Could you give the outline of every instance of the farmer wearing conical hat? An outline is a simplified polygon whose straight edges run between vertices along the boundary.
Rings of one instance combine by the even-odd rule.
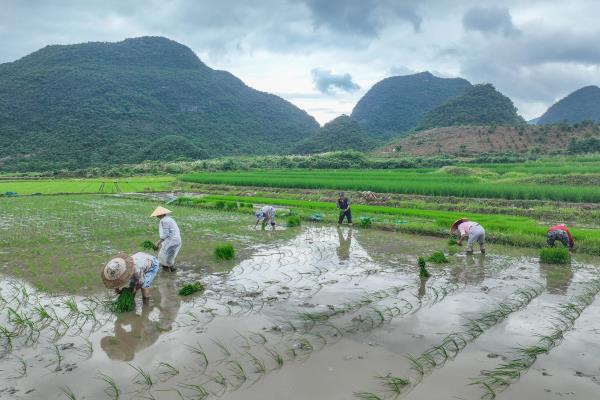
[[[468,255],[473,254],[473,246],[475,242],[479,243],[480,249],[482,254],[485,254],[485,230],[481,225],[462,217],[454,222],[451,227],[451,233],[460,236],[457,245],[461,246],[464,239],[467,239],[467,245],[466,252]]]
[[[272,230],[275,230],[276,221],[275,223],[276,210],[273,206],[265,205],[255,214],[256,220],[254,227],[255,229],[258,224],[262,222],[263,229],[267,224],[271,224]]]
[[[138,289],[142,291],[143,304],[149,304],[149,289],[159,269],[159,263],[157,258],[150,254],[139,252],[129,256],[123,254],[119,254],[108,262],[103,268],[101,272],[101,276],[104,284],[107,288],[115,289],[118,294],[123,290],[131,290],[134,296]]]
[[[156,242],[155,247],[159,249],[158,259],[163,270],[176,271],[175,260],[181,247],[181,240],[180,231],[176,222],[170,215],[171,211],[163,207],[158,206],[151,215],[153,217],[157,217],[159,220],[159,241]]]

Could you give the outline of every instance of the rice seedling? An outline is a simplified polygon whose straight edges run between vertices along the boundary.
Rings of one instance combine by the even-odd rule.
[[[131,367],[137,372],[136,376],[133,378],[135,383],[145,384],[148,388],[152,386],[153,385],[153,381],[149,373],[144,370],[140,367],[137,367],[131,364],[127,364]],[[139,378],[141,379],[136,379]]]
[[[235,256],[235,250],[232,244],[228,243],[223,243],[225,244],[220,244],[215,247],[215,249],[214,253],[217,260],[230,260],[234,258]]]
[[[266,350],[273,359],[275,362],[277,366],[277,368],[279,368],[283,367],[285,361],[282,355],[274,348],[267,348],[265,347]]]
[[[63,360],[64,360],[64,357],[59,346],[56,344],[54,344],[53,348],[55,356],[56,356],[56,362],[57,366],[56,369],[59,370],[61,369],[61,365]]]
[[[121,313],[133,311],[135,308],[135,304],[134,297],[132,291],[128,288],[124,288],[119,294],[115,300],[107,304],[110,311],[117,313]]]
[[[60,388],[65,397],[70,400],[77,400],[77,398],[73,391],[67,386],[65,386]]]
[[[192,282],[194,283],[189,283],[184,285],[179,291],[179,295],[184,296],[188,296],[193,294],[196,293],[204,291],[204,285],[201,284],[203,283],[197,282]]]
[[[254,373],[263,375],[267,372],[265,363],[263,361],[252,354],[251,353],[247,353],[254,367]]]
[[[185,345],[186,349],[187,348],[195,354],[199,356],[201,360],[202,364],[205,370],[209,366],[209,362],[208,358],[205,352],[198,346]]]
[[[427,269],[426,268],[426,262],[424,258],[423,257],[419,257],[418,260],[419,272],[419,276],[422,278],[428,278],[431,276]]]
[[[206,398],[210,395],[210,393],[203,385],[199,384],[181,384],[181,387],[191,391],[193,392],[194,396],[193,398],[198,398],[196,399],[202,400]]]
[[[231,357],[231,352],[227,346],[221,342],[217,340],[213,339],[210,340],[219,348],[223,355],[225,359]]]
[[[169,378],[175,376],[179,374],[179,370],[171,364],[164,362],[160,362],[159,367],[159,368],[163,368],[161,374],[164,375],[168,376]]]
[[[368,216],[364,216],[359,218],[359,227],[364,228],[369,228],[372,226],[373,222],[373,218]]]
[[[569,264],[571,261],[571,257],[570,253],[568,249],[563,247],[551,247],[549,248],[542,248],[540,251],[540,262],[548,264]]]
[[[457,244],[457,240],[454,238],[449,238],[447,242],[448,246],[456,246]]]
[[[479,385],[483,391],[482,398],[494,399],[497,393],[505,389],[514,382],[535,363],[539,355],[546,354],[560,344],[565,334],[573,328],[578,317],[594,300],[596,296],[600,291],[600,280],[597,279],[586,285],[582,293],[572,298],[570,302],[556,307],[556,313],[551,319],[555,321],[552,325],[552,329],[549,333],[536,335],[540,338],[536,344],[515,349],[514,357],[501,364],[493,370],[483,370],[479,377],[473,379],[472,385]]]
[[[403,389],[410,384],[409,380],[405,378],[393,377],[388,375],[388,376],[377,377],[388,390],[397,394],[400,394]]]
[[[428,261],[433,262],[439,264],[446,263],[450,262],[449,261],[442,250],[438,250],[433,253],[428,257]]]
[[[110,376],[99,371],[98,376],[99,378],[109,386],[104,390],[104,391],[106,395],[113,399],[118,400],[120,395],[121,391],[114,379]]]
[[[141,248],[145,250],[152,250],[154,251],[158,250],[157,246],[153,242],[149,240],[146,240],[141,243]]]
[[[354,398],[355,397],[362,400],[385,400],[381,397],[380,397],[373,393],[367,392],[355,392],[354,394]]]
[[[21,378],[26,376],[27,375],[28,365],[27,361],[22,357],[18,356],[17,359],[19,363],[19,371],[18,369],[19,374],[14,378]]]
[[[242,386],[247,380],[247,376],[245,371],[243,367],[240,362],[233,360],[235,361],[230,361],[229,360],[228,365],[233,377],[237,380],[237,384],[233,386],[234,390],[235,390]]]
[[[291,215],[287,217],[286,222],[286,226],[289,227],[297,227],[301,225],[301,220],[299,216],[295,215]]]

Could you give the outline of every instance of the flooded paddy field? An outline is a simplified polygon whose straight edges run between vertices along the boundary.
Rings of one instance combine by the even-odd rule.
[[[0,399],[197,399],[212,398],[235,399],[434,399],[527,398],[532,400],[557,398],[596,399],[600,388],[600,347],[598,257],[576,255],[570,267],[539,264],[536,251],[490,245],[486,256],[454,254],[447,264],[428,264],[430,279],[418,278],[417,258],[448,247],[444,239],[313,223],[272,232],[251,230],[252,214],[179,207],[173,209],[185,240],[178,260],[180,268],[176,273],[160,272],[151,290],[150,306],[138,304],[135,312],[114,315],[104,305],[110,295],[99,279],[99,269],[114,253],[139,251],[142,240],[156,238],[157,222],[148,217],[155,203],[106,196],[56,196],[1,199],[0,318]],[[212,253],[216,243],[231,242],[238,252],[234,261],[217,262]],[[206,286],[206,292],[183,298],[176,293],[182,284],[198,280]]]

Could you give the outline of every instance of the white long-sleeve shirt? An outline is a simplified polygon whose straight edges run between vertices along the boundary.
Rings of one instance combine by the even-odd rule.
[[[181,243],[181,239],[179,227],[173,218],[168,215],[160,219],[159,226],[159,235],[160,239],[164,241],[168,241],[174,243]]]

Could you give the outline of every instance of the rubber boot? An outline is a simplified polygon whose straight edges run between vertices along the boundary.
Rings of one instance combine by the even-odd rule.
[[[177,271],[177,267],[173,266],[171,267],[169,267],[170,272],[175,272]]]

